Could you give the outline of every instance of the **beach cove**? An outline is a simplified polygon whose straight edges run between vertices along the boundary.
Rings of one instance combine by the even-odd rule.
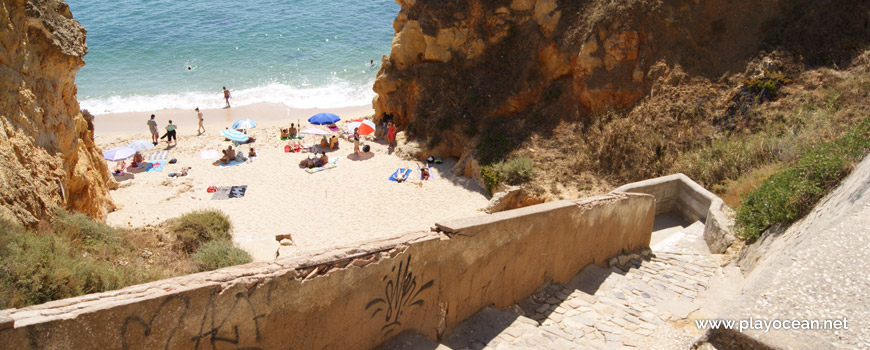
[[[127,228],[150,227],[193,210],[216,209],[226,213],[232,222],[234,240],[257,261],[274,260],[280,246],[275,235],[291,235],[293,245],[281,247],[281,257],[292,255],[354,247],[373,240],[392,238],[411,231],[429,230],[435,221],[479,215],[488,202],[485,192],[473,180],[455,175],[449,171],[456,160],[446,159],[444,164],[433,164],[433,180],[420,181],[419,162],[389,154],[385,141],[364,141],[372,151],[358,157],[353,154],[353,144],[342,138],[339,150],[327,152],[330,159],[340,158],[335,168],[311,174],[301,169],[298,164],[311,153],[284,153],[284,147],[289,142],[278,140],[279,130],[299,121],[308,128],[307,117],[325,111],[341,115],[342,122],[371,115],[372,108],[364,106],[329,109],[290,109],[280,104],[260,103],[226,109],[203,109],[206,132],[198,137],[195,111],[178,109],[99,115],[95,116],[96,144],[103,150],[124,146],[135,140],[151,140],[145,121],[151,113],[157,114],[158,129],[162,130],[170,118],[178,127],[178,146],[169,147],[164,139],[154,148],[143,152],[147,158],[151,152],[169,151],[167,159],[176,158],[178,163],[165,165],[163,171],[151,172],[135,169],[117,178],[120,186],[110,193],[118,209],[108,214],[106,222],[110,225]],[[259,125],[247,133],[258,141],[252,144],[239,146],[238,150],[246,153],[253,146],[259,156],[250,162],[225,168],[212,165],[213,160],[200,158],[200,150],[224,150],[228,144],[218,133],[236,120],[245,118],[257,121]],[[206,191],[209,186],[247,186],[244,197],[212,201],[213,194]],[[410,168],[414,171],[406,183],[398,183],[387,180],[397,168]],[[192,167],[187,177],[170,178],[167,174],[180,172],[183,167]],[[308,144],[320,139],[316,136],[307,136]]]

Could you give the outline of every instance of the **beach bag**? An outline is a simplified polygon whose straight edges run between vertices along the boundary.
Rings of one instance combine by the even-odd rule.
[[[207,192],[210,193],[214,193],[217,189],[217,187],[215,186],[210,186],[207,188]]]
[[[177,163],[177,159],[176,158],[172,158],[168,163],[170,164],[174,164]]]
[[[369,152],[370,150],[370,146],[368,145],[363,145],[362,147],[362,151],[365,152]]]

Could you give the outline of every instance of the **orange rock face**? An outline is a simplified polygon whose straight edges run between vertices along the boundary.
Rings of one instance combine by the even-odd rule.
[[[84,213],[99,221],[114,207],[108,192],[109,187],[117,184],[110,177],[100,151],[93,143],[93,124],[81,114],[76,97],[75,74],[84,64],[82,57],[88,51],[85,42],[85,30],[73,19],[68,7],[63,1],[12,0],[0,2],[0,44],[0,134],[0,216],[32,226],[51,215],[52,208],[61,207]]]
[[[525,119],[537,123],[568,118],[582,118],[605,111],[631,108],[649,94],[658,75],[652,68],[658,64],[669,69],[679,67],[692,75],[717,79],[727,72],[743,71],[746,60],[758,51],[766,36],[764,24],[782,20],[783,11],[779,2],[757,0],[742,2],[680,0],[675,2],[607,1],[572,2],[549,0],[515,0],[511,1],[475,0],[448,3],[432,0],[398,1],[402,8],[394,23],[396,34],[390,55],[385,59],[373,89],[377,94],[374,103],[377,118],[389,114],[398,122],[400,130],[409,130],[411,137],[428,139],[428,150],[438,149],[442,156],[464,156],[485,132],[507,134],[504,130],[493,130],[492,125],[521,125]]]

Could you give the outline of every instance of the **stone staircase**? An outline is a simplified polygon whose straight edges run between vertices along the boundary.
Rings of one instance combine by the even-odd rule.
[[[646,349],[688,349],[702,333],[689,318],[691,314],[704,306],[705,297],[716,284],[728,283],[727,272],[720,266],[722,257],[718,255],[668,252],[653,253],[647,250],[642,254],[630,254],[611,259],[611,268],[589,265],[568,283],[547,285],[524,301],[506,310],[486,308],[464,322],[439,343],[432,342],[417,334],[402,334],[383,349]],[[707,310],[700,314],[713,315],[719,310]]]

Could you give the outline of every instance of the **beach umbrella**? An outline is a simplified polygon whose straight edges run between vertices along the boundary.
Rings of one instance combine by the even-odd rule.
[[[335,123],[340,121],[340,117],[334,114],[330,113],[318,113],[308,119],[308,122],[315,125],[325,125]]]
[[[359,128],[359,135],[368,135],[374,132],[376,128],[375,124],[370,120],[362,120],[360,121],[354,121],[348,124],[348,130],[351,134],[356,128]]]
[[[321,129],[313,128],[309,128],[304,130],[300,131],[300,134],[322,135],[328,135],[331,133],[329,132]]]
[[[243,133],[233,129],[225,129],[220,132],[221,135],[228,139],[232,141],[243,142],[248,140],[249,136]]]
[[[153,148],[154,146],[151,142],[143,140],[135,140],[128,145],[128,147],[133,149],[138,152],[144,151]]]
[[[103,152],[104,159],[111,161],[118,161],[126,159],[134,155],[137,151],[132,148],[128,147],[118,147]]]
[[[253,120],[247,119],[242,119],[237,121],[232,125],[233,130],[234,129],[246,129],[255,128],[257,124]]]

